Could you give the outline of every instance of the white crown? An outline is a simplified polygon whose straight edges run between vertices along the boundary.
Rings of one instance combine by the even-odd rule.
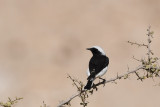
[[[98,51],[102,53],[102,55],[106,55],[102,48],[98,46],[94,46],[91,48],[95,48],[99,50]]]

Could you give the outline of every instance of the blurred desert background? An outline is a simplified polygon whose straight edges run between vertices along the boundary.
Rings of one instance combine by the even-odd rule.
[[[43,101],[51,107],[56,107],[59,103],[59,101],[64,100],[76,93],[76,88],[72,86],[72,82],[67,77],[68,74],[86,83],[86,71],[88,67],[88,62],[92,55],[86,48],[96,45],[102,46],[110,60],[109,69],[104,78],[109,79],[114,77],[118,74],[122,74],[127,72],[127,65],[131,71],[140,64],[131,58],[133,55],[138,58],[143,58],[146,52],[145,48],[139,48],[135,46],[131,46],[125,42],[129,40],[142,43],[146,43],[146,35],[148,26],[151,25],[154,33],[153,43],[151,47],[155,55],[160,57],[160,1],[158,0],[81,0],[0,0],[0,101],[6,101],[8,97],[15,98],[16,96],[25,98],[18,102],[14,107],[40,107]],[[118,84],[111,83],[107,84],[104,88],[100,86],[99,91],[94,93],[88,100],[90,102],[88,107],[159,107],[160,91],[160,86],[153,86],[157,83],[160,82],[159,79],[152,80],[152,79],[145,80],[144,82],[138,81],[135,75],[131,75],[130,79],[117,81]],[[81,107],[79,98],[75,98],[71,103],[73,107]]]

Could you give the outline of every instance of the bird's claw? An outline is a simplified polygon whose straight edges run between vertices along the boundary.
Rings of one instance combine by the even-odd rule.
[[[102,82],[104,85],[105,86],[106,79],[100,78],[98,78],[102,80]]]
[[[96,89],[96,92],[98,90],[97,86],[93,83],[93,89]]]

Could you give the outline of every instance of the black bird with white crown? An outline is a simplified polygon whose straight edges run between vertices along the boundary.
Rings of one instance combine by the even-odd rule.
[[[103,51],[101,47],[97,46],[93,46],[92,48],[87,48],[88,51],[89,49],[92,53],[93,54],[92,58],[91,58],[89,63],[89,67],[87,71],[88,78],[86,79],[88,80],[87,85],[83,88],[89,90],[90,90],[93,84],[93,81],[97,78],[103,79],[100,77],[103,76],[107,71],[107,70],[109,63],[109,59],[106,55],[104,51]]]

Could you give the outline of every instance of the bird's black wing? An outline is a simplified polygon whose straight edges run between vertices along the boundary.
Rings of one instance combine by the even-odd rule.
[[[108,66],[109,62],[109,58],[105,56],[101,55],[102,56],[96,56],[95,58],[95,56],[91,58],[90,63],[89,61],[89,66],[90,76],[86,79],[90,79],[93,78],[94,79],[96,75],[100,72],[107,66]]]

